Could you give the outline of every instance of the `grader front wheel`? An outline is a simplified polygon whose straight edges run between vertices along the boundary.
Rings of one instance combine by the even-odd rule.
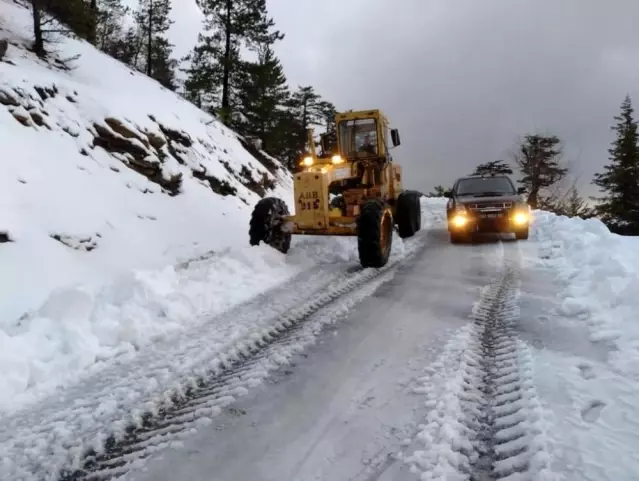
[[[383,267],[388,261],[392,245],[393,223],[392,212],[389,206],[384,202],[378,199],[373,199],[366,202],[361,209],[361,213],[357,220],[358,240],[358,247],[360,263],[365,268],[369,267],[378,268]]]
[[[272,197],[268,197],[260,200],[255,206],[251,218],[249,231],[250,245],[255,246],[262,242],[267,244],[282,253],[287,253],[290,247],[291,239],[291,233],[283,231],[283,218],[289,214],[288,208],[285,202],[280,199]]]

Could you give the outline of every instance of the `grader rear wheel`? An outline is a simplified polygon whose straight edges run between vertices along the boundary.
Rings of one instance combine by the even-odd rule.
[[[365,268],[369,267],[378,268],[383,267],[388,261],[390,255],[392,244],[393,222],[392,212],[389,206],[381,200],[377,199],[373,199],[366,202],[363,206],[357,221],[358,239],[358,247],[360,263]]]
[[[396,218],[399,236],[403,239],[411,237],[421,229],[421,213],[420,194],[413,191],[404,191],[399,196],[397,200],[396,211]]]

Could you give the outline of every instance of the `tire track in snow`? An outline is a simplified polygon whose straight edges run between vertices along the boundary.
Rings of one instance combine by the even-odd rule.
[[[417,437],[426,447],[403,459],[421,472],[423,480],[457,480],[480,481],[509,480],[523,481],[536,479],[547,467],[547,452],[538,422],[541,409],[533,383],[531,369],[532,362],[527,346],[517,337],[516,326],[519,316],[519,281],[517,259],[518,250],[506,249],[502,270],[484,290],[479,301],[473,309],[472,322],[452,341],[441,367],[442,371],[417,391],[429,394],[430,400],[427,404],[433,408]]]
[[[84,460],[82,469],[64,473],[60,481],[109,480],[143,467],[146,459],[158,451],[171,446],[180,446],[180,440],[190,435],[199,427],[211,424],[213,417],[224,409],[229,409],[237,397],[248,393],[249,389],[258,385],[274,370],[288,364],[293,355],[302,352],[306,346],[314,342],[319,331],[325,324],[338,322],[356,304],[372,294],[380,285],[390,280],[395,272],[390,271],[378,277],[309,316],[289,326],[283,326],[280,332],[274,334],[270,344],[253,345],[234,359],[225,364],[221,373],[207,380],[201,379],[196,386],[187,388],[180,398],[174,397],[170,405],[165,406],[153,417],[147,416],[141,426],[131,426],[126,435],[118,441],[112,440],[103,453],[90,452]]]
[[[247,326],[240,336],[233,331],[232,341],[220,334],[218,322],[205,323],[174,341],[140,353],[133,361],[101,371],[98,381],[93,378],[70,389],[44,407],[2,421],[0,447],[6,455],[4,464],[0,464],[0,478],[16,480],[53,480],[108,479],[122,474],[138,465],[153,452],[176,443],[198,425],[205,422],[254,386],[315,336],[312,330],[328,322],[390,278],[398,266],[425,246],[428,236],[425,232],[404,243],[404,253],[394,256],[382,269],[364,269],[354,266],[324,266],[270,292],[278,294],[269,299],[268,293],[221,316],[234,326]],[[256,318],[261,319],[253,329]]]

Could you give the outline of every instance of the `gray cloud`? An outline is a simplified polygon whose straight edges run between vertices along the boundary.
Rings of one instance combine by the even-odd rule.
[[[555,133],[565,142],[565,159],[570,162],[586,194],[596,193],[588,182],[607,160],[607,150],[613,137],[610,126],[627,92],[639,103],[639,2],[633,0],[358,0],[267,0],[269,11],[286,37],[276,48],[292,85],[312,84],[324,98],[333,101],[339,109],[380,108],[386,111],[394,125],[401,130],[403,144],[394,155],[405,167],[410,187],[427,191],[437,184],[450,184],[456,176],[468,173],[478,163],[508,156],[519,136],[530,132]],[[174,36],[178,54],[186,54],[195,41],[201,17],[193,2],[185,2],[175,16]]]
[[[609,128],[626,92],[639,102],[639,3],[635,0],[480,0],[322,0],[268,0],[268,8],[279,27],[288,37],[276,48],[292,84],[310,84],[341,109],[379,107],[387,112],[392,122],[401,130],[403,144],[395,155],[405,166],[411,187],[427,190],[439,183],[449,184],[456,176],[467,173],[478,163],[507,156],[519,136],[529,132],[554,132],[565,141],[566,159],[572,163],[586,190],[593,173],[605,163],[612,134]]]

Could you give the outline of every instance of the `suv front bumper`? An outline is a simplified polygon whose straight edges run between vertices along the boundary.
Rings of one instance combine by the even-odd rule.
[[[450,215],[448,219],[448,229],[450,232],[469,233],[477,232],[482,233],[509,233],[527,229],[530,221],[530,213],[522,209],[513,209],[494,211],[468,210],[460,212],[455,212]]]

